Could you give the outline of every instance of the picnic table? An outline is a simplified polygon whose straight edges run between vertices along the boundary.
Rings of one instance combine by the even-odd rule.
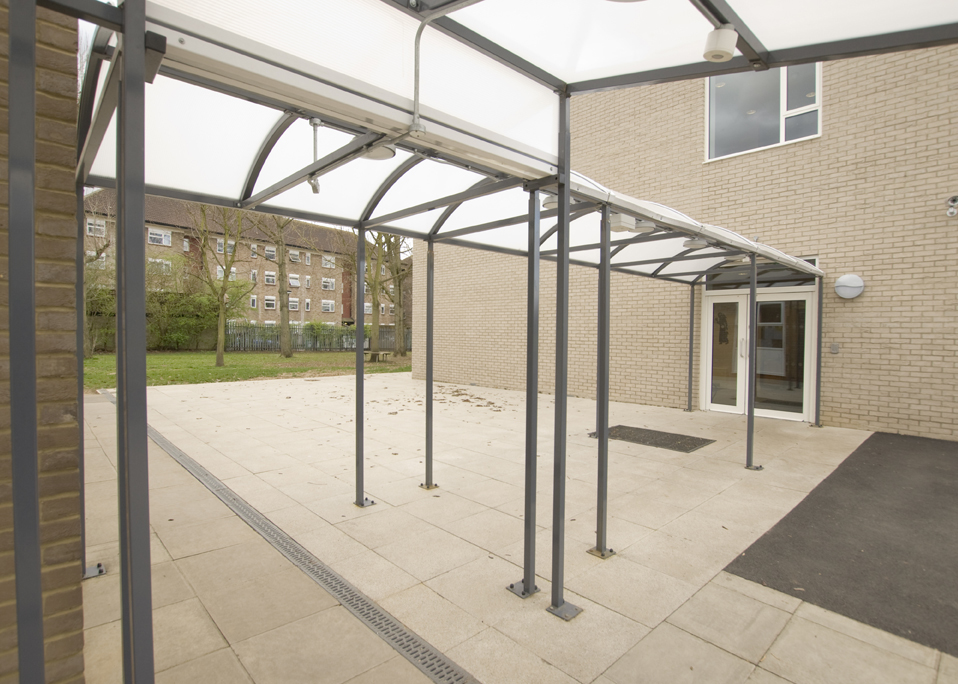
[[[370,351],[365,351],[364,354],[365,360],[371,362],[387,361],[389,356],[393,352],[385,351],[380,351],[376,352]]]

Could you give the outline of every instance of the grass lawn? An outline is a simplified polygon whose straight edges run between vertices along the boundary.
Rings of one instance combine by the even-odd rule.
[[[225,367],[215,368],[215,352],[152,352],[147,354],[147,385],[193,384],[197,383],[241,381],[260,378],[321,376],[354,374],[355,370],[355,352],[295,352],[292,359],[284,359],[274,352],[228,352],[225,356]],[[98,354],[84,362],[84,385],[87,390],[93,390],[116,387],[116,356],[112,354]],[[365,373],[411,372],[411,353],[404,358],[390,358],[389,362],[365,363]]]

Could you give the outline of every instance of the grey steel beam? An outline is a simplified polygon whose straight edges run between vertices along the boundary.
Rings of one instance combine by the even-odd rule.
[[[693,387],[694,351],[695,329],[695,285],[691,284],[689,290],[690,290],[689,305],[689,337],[688,360],[687,406],[686,411],[690,413],[693,409],[692,405]]]
[[[412,157],[395,168],[390,174],[380,185],[372,195],[369,200],[361,215],[360,220],[365,221],[370,218],[378,205],[389,191],[396,183],[401,178],[414,167],[424,160],[420,157]]]
[[[123,32],[124,14],[122,9],[96,0],[37,0],[37,5],[60,13],[75,18],[119,32]]]
[[[383,137],[380,133],[368,133],[353,139],[345,145],[258,193],[237,203],[238,208],[250,209],[290,189],[310,178],[319,177],[336,169],[363,155],[368,148]]]
[[[816,348],[816,361],[815,402],[815,418],[814,425],[818,427],[822,427],[821,416],[821,398],[822,392],[821,388],[822,366],[823,328],[822,330],[823,318],[823,305],[824,281],[822,277],[817,277],[817,325]]]
[[[427,202],[387,215],[373,218],[363,223],[367,228],[371,228],[429,211],[493,194],[516,187],[521,186],[523,182],[521,178],[507,178],[488,184],[484,184],[480,187],[475,186],[465,191]]]
[[[434,400],[433,374],[434,370],[434,248],[432,240],[427,240],[427,265],[426,338],[425,418],[425,480],[420,486],[428,490],[439,486],[434,482],[433,471],[433,456],[434,442],[433,438]]]
[[[356,364],[355,377],[356,387],[355,426],[355,506],[366,507],[376,503],[365,496],[364,486],[364,329],[365,313],[364,309],[365,291],[366,246],[365,229],[361,224],[357,231],[355,314]]]
[[[108,51],[113,49],[109,47],[109,41],[114,32],[101,27],[97,27],[92,40],[91,49],[80,91],[80,96],[78,104],[77,133],[77,150],[78,158],[82,150],[82,146],[87,137],[93,114],[94,102],[99,75]]]
[[[146,376],[145,233],[145,87],[146,65],[145,30],[145,0],[126,0],[124,7],[125,32],[123,37],[117,117],[117,200],[116,257],[117,443],[117,461],[121,586],[121,604],[124,683],[151,684],[154,680],[153,628],[151,580]]]
[[[763,70],[768,69],[767,59],[768,51],[757,37],[725,0],[690,0],[691,4],[697,8],[716,28],[724,24],[731,24],[738,34],[737,48],[750,62],[755,70]]]
[[[645,71],[598,78],[571,83],[568,87],[569,92],[575,95],[646,85],[650,85],[696,79],[753,70],[747,58],[743,56],[738,56],[727,62],[721,63],[706,62],[654,69]]]
[[[569,254],[571,224],[570,214],[571,105],[570,96],[566,93],[559,93],[558,193],[558,233],[556,322],[554,462],[552,548],[552,586],[550,612],[566,620],[572,620],[582,609],[564,600],[565,505],[566,475],[568,363]]]
[[[434,233],[436,241],[440,241],[449,238],[457,237],[514,225],[518,225],[528,221],[528,214],[520,215],[463,228],[457,229],[443,233]],[[552,209],[550,210],[540,211],[540,219],[552,218],[558,215],[558,209]],[[583,210],[585,204],[594,209],[595,205],[591,203],[580,203],[572,206],[572,211]],[[571,248],[574,250],[579,248]]]
[[[9,46],[8,103],[9,115],[8,162],[9,184],[8,286],[10,366],[10,411],[14,558],[19,681],[39,684],[45,681],[43,607],[41,576],[36,338],[35,201],[36,160],[35,153],[36,127],[36,52],[37,8],[34,0],[17,0],[9,6]]]
[[[113,59],[110,64],[100,97],[97,102],[82,144],[77,143],[80,150],[77,163],[76,176],[77,182],[86,182],[89,172],[92,167],[105,135],[117,106],[119,89],[121,62],[120,50],[115,50]]]
[[[523,566],[524,571],[522,580],[509,585],[508,589],[521,598],[528,598],[540,590],[535,583],[536,504],[537,480],[538,392],[539,299],[540,266],[539,259],[539,235],[541,224],[541,210],[538,190],[531,190],[529,195],[527,276],[526,385],[525,469],[524,477]]]
[[[286,112],[276,123],[264,140],[248,172],[241,199],[245,200],[251,197],[262,168],[278,141],[288,129],[300,116],[292,112]]]
[[[610,240],[610,244],[611,248],[610,252],[610,256],[616,253],[616,249],[620,247],[624,248],[629,245],[643,242],[643,240],[638,240],[634,239],[614,240]],[[570,248],[570,252],[585,251],[598,249],[602,249],[602,242],[594,243],[572,246]],[[668,237],[679,237],[674,234],[669,234]],[[656,235],[660,235],[658,232]]]
[[[608,458],[609,422],[609,357],[610,353],[611,245],[611,212],[608,206],[603,206],[600,230],[601,251],[598,284],[597,321],[597,365],[596,388],[596,433],[598,445],[597,464],[597,503],[596,544],[588,553],[603,559],[610,557],[616,553],[607,544],[608,508]]]
[[[444,210],[439,217],[434,223],[429,232],[430,240],[438,234],[442,227],[452,215],[462,204],[462,202],[458,202],[446,206]],[[491,184],[494,180],[490,178],[483,178],[472,186],[470,190],[482,188]]]
[[[763,466],[753,464],[754,446],[754,414],[757,362],[757,298],[756,289],[757,279],[756,256],[753,252],[750,256],[750,285],[748,301],[748,362],[746,400],[747,424],[746,447],[746,468],[750,470],[762,470]]]
[[[559,226],[556,224],[547,230],[540,238],[540,246],[544,244],[558,231]]]
[[[707,259],[720,258],[742,254],[744,252],[728,250],[730,251],[715,252],[704,254],[696,253],[667,258],[660,258],[644,260],[615,264],[620,267],[648,265],[651,264],[663,264],[666,266],[674,262]]]
[[[615,257],[627,247],[634,244],[641,244],[669,239],[686,238],[684,234],[672,232],[666,230],[664,231],[644,235],[640,235],[621,241],[615,242],[611,254],[611,258]]]

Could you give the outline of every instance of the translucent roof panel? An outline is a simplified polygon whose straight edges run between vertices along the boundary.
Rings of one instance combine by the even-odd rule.
[[[248,172],[259,146],[248,144],[249,140],[263,140],[280,117],[282,112],[159,75],[152,84],[146,86],[146,114],[145,129],[146,183],[153,186],[227,198],[239,198]],[[94,176],[115,177],[115,121],[107,132],[91,170]]]
[[[550,0],[546,3],[536,0],[484,0],[452,14],[454,20],[492,40],[566,82],[572,82],[677,65],[701,62],[705,36],[713,27],[688,1],[656,0],[652,2],[611,2],[607,0]]]
[[[764,0],[731,0],[731,4],[742,19],[763,42],[767,49],[772,50],[927,27],[958,22],[958,3],[954,0],[915,0],[908,2],[897,0],[870,0],[866,3],[847,0],[804,0],[788,12],[785,21],[781,5]]]
[[[438,161],[427,160],[417,165],[399,179],[385,195],[373,213],[372,218],[382,216],[461,192],[466,190],[485,178],[480,174]],[[429,232],[444,209],[437,209],[412,216],[392,223],[396,228],[404,228],[425,234]]]
[[[306,119],[297,119],[276,143],[265,162],[253,191],[254,195],[313,162],[313,128]],[[342,147],[354,139],[353,135],[326,127],[319,127],[317,131],[318,157],[322,158]],[[254,142],[261,143],[262,139]]]
[[[520,188],[515,188],[506,191],[483,197],[463,203],[447,220],[438,234],[498,220],[528,214],[529,195]]]

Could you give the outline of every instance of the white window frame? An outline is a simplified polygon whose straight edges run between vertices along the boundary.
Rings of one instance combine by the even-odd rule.
[[[395,314],[395,306],[394,304],[390,304],[389,307],[389,315],[394,316]]]
[[[277,322],[274,320],[267,320],[263,321],[264,326],[275,327]]]
[[[311,254],[307,251],[304,255],[304,260],[306,265],[311,265]]]
[[[816,67],[816,103],[805,107],[787,111],[787,67],[780,67],[779,97],[780,101],[779,142],[774,144],[713,158],[709,158],[709,151],[710,77],[703,79],[705,91],[705,104],[704,163],[714,162],[775,148],[821,138],[824,126],[823,113],[823,93],[822,62],[817,62]],[[785,142],[785,120],[807,112],[818,110],[818,134],[801,138]]]
[[[311,308],[311,303],[310,299],[305,299],[305,310],[306,312],[310,312]]]
[[[220,265],[216,264],[216,279],[221,281],[224,277],[225,273],[224,267]]]
[[[380,304],[380,315],[385,315],[386,310],[385,305],[386,304]]]
[[[88,250],[86,253],[87,257],[95,257],[92,261],[88,262],[87,266],[99,269],[105,268],[106,262],[106,252],[104,251],[97,257],[97,250]]]
[[[228,240],[226,246],[226,253],[232,255],[235,251],[235,241],[233,240]]]
[[[299,274],[294,274],[290,273],[292,274],[288,274],[289,287],[300,287],[300,278]]]
[[[189,239],[187,238],[183,238],[183,251],[187,253],[190,249]]]
[[[322,255],[322,268],[336,268],[336,257],[332,256]]]
[[[269,285],[276,285],[276,272],[270,271],[264,271],[264,284]]]
[[[105,220],[99,219],[88,218],[86,222],[86,235],[94,237],[106,237],[107,233]]]
[[[217,238],[216,243],[216,252],[221,254],[224,253],[224,247],[225,243],[224,239]]]
[[[322,312],[328,312],[335,313],[335,300],[322,300],[321,309]]]
[[[148,227],[148,244],[160,246],[171,246],[172,242],[172,232],[151,227]]]
[[[301,261],[300,256],[300,250],[288,250],[288,254],[290,262],[298,263]]]
[[[287,302],[289,311],[299,311],[299,298],[289,297]]]
[[[372,307],[372,303],[364,303],[364,315],[372,315],[373,312]]]
[[[148,258],[148,263],[155,264],[159,266],[159,272],[162,274],[167,275],[172,273],[172,263],[170,260],[153,258]]]
[[[325,278],[325,276],[322,280],[322,285],[321,289],[326,290],[335,291],[336,287],[334,278]]]
[[[382,265],[381,266],[381,275],[384,276],[386,275],[386,268],[384,264]]]
[[[250,272],[250,281],[254,283],[256,283],[258,274],[257,269],[252,269]]]
[[[249,304],[250,308],[255,309],[259,308],[258,307],[257,296],[255,294],[250,296],[250,300]]]
[[[264,250],[264,254],[265,258],[274,261],[276,260],[276,246],[265,246]]]
[[[254,243],[250,243],[250,254],[251,258],[258,258],[258,245]]]
[[[311,276],[307,275],[306,277],[305,275],[305,286],[307,289],[311,288]]]
[[[369,294],[370,290],[368,283],[364,283],[364,294]]]
[[[276,296],[264,296],[264,310],[276,310]]]

